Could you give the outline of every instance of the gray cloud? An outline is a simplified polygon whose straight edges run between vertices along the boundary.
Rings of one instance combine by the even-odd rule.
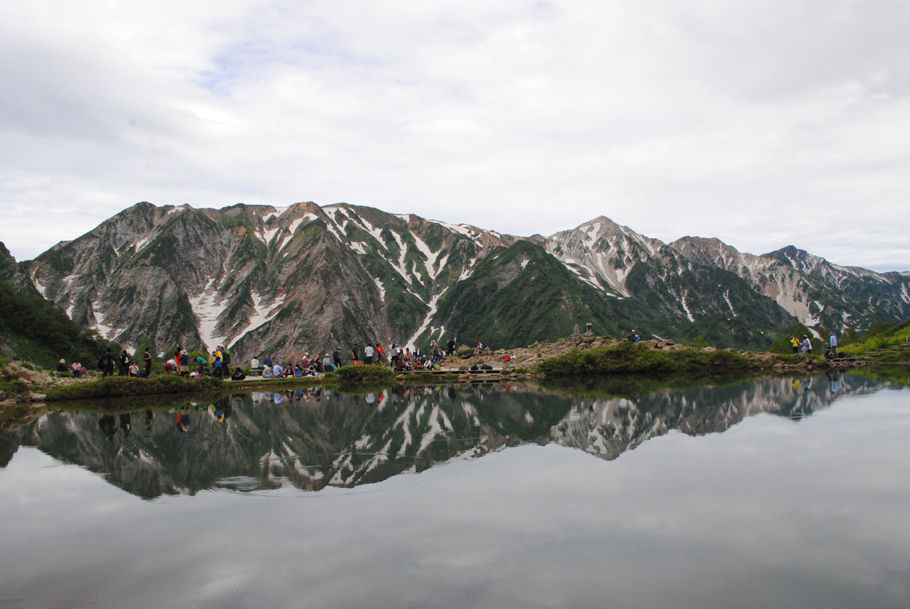
[[[881,269],[910,269],[910,244],[898,230],[910,220],[905,199],[910,145],[902,133],[910,121],[906,38],[901,30],[910,9],[899,2],[718,2],[680,3],[658,0],[636,4],[544,3],[314,3],[292,8],[261,2],[225,2],[216,15],[177,2],[132,5],[129,11],[51,2],[49,14],[24,3],[0,8],[0,79],[9,84],[0,93],[0,236],[19,258],[32,257],[58,240],[72,238],[137,200],[217,207],[236,202],[346,201],[521,234],[555,232],[603,214],[650,236],[671,240],[686,234],[715,235],[742,250],[758,254],[792,243],[837,262]],[[48,208],[60,212],[36,222],[34,214]]]

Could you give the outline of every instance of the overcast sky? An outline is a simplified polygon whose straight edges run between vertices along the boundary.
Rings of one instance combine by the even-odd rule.
[[[67,2],[0,2],[0,238],[19,260],[32,258],[60,240],[75,238],[136,201],[218,208],[238,202],[278,204],[312,200],[322,205],[342,201],[517,234],[552,234],[600,215],[668,242],[685,235],[715,236],[743,251],[759,254],[792,244],[841,264],[884,270],[910,270],[910,35],[910,4],[904,0],[556,1],[320,1],[285,3],[246,1]]]

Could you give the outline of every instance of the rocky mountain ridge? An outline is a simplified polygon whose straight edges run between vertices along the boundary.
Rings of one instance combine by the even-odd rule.
[[[505,348],[560,338],[589,322],[600,335],[624,336],[632,326],[647,335],[686,341],[699,338],[721,346],[761,347],[794,321],[838,331],[880,319],[892,321],[910,317],[910,275],[838,267],[786,250],[761,256],[740,253],[720,241],[687,237],[667,245],[601,217],[547,237],[521,237],[342,203],[324,206],[303,202],[284,207],[238,204],[217,210],[138,203],[73,241],[63,242],[19,266],[34,288],[84,327],[96,330],[102,336],[134,347],[150,339],[161,353],[177,344],[210,350],[220,344],[230,346],[240,358],[276,351],[290,355],[371,342],[426,345],[456,334],[459,343],[484,342]]]

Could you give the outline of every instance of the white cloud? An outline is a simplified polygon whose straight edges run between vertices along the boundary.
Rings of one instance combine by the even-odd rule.
[[[522,234],[554,232],[603,214],[648,235],[669,241],[685,234],[715,235],[742,250],[760,253],[792,243],[843,264],[909,269],[910,251],[899,228],[906,224],[909,144],[903,134],[909,122],[907,44],[901,26],[910,12],[902,3],[806,2],[654,2],[637,3],[529,2],[317,2],[291,7],[261,2],[220,2],[217,13],[188,3],[131,3],[128,10],[99,5],[9,3],[0,9],[0,79],[13,84],[0,91],[0,219],[5,227],[0,236],[19,258],[34,256],[60,238],[72,238],[137,200],[216,207],[236,202],[347,201]],[[34,212],[49,207],[62,212],[33,223]]]

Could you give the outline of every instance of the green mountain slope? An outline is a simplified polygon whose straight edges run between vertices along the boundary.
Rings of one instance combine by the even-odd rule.
[[[83,362],[88,368],[93,366],[105,348],[119,348],[115,345],[99,339],[68,318],[64,312],[52,303],[46,300],[28,284],[15,261],[4,245],[0,242],[0,348],[5,358],[29,360],[46,368],[52,368],[61,357],[69,363],[75,360]]]
[[[618,335],[621,331],[613,303],[592,287],[580,281],[560,263],[540,246],[528,241],[520,241],[493,253],[479,263],[470,277],[459,283],[441,298],[436,319],[458,337],[458,343],[475,344],[478,340],[495,347],[524,345],[570,335],[576,325],[583,329],[589,321],[595,332],[602,335]]]

